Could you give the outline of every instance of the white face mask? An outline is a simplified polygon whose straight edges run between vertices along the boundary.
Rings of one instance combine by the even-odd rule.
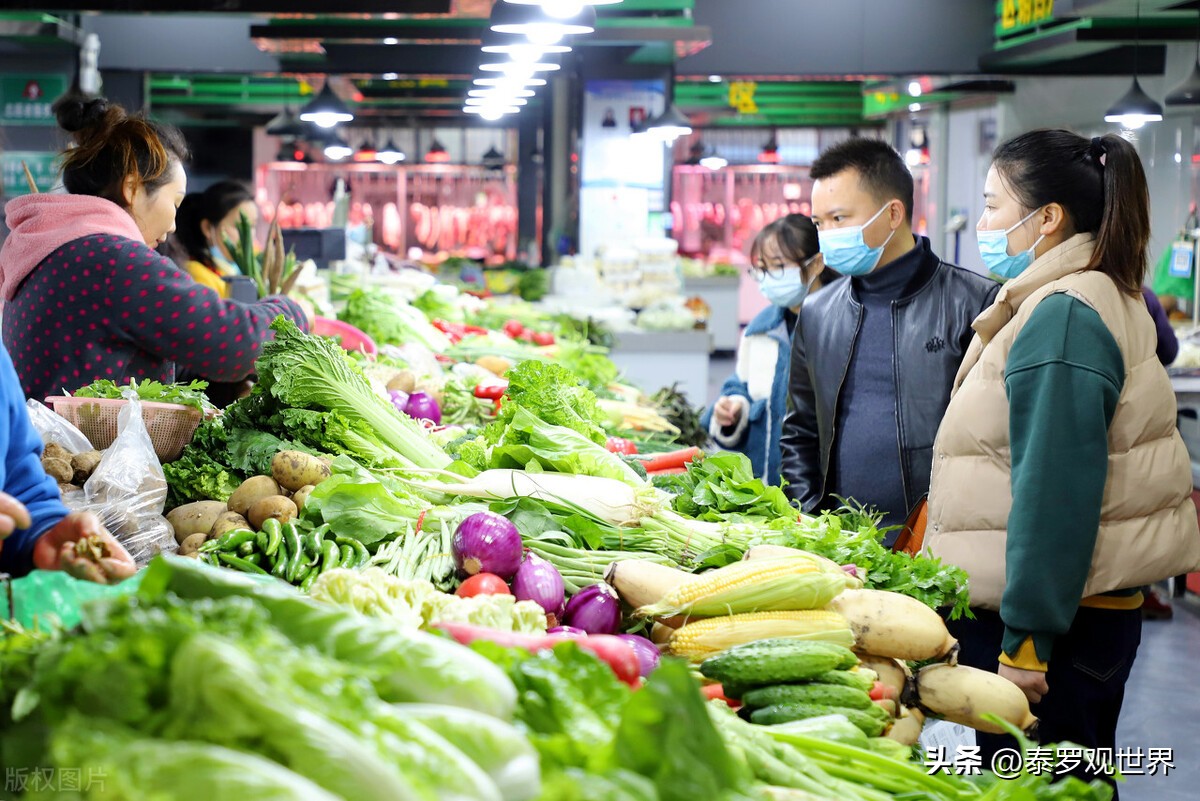
[[[818,235],[821,252],[824,256],[826,266],[843,275],[850,276],[860,276],[868,274],[876,268],[884,250],[895,233],[895,228],[890,232],[888,237],[880,246],[873,248],[866,245],[863,233],[865,228],[879,218],[891,203],[885,205],[863,225],[830,230],[820,229]]]

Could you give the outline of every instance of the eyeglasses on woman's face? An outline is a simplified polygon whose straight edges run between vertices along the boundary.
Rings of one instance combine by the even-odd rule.
[[[751,274],[760,283],[766,280],[767,276],[774,278],[780,278],[790,269],[800,269],[808,278],[809,269],[818,256],[813,256],[798,264],[779,257],[764,256],[758,259],[750,268]]]

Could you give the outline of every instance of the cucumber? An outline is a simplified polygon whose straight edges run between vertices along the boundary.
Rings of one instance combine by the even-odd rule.
[[[865,710],[873,704],[868,694],[860,689],[832,684],[802,683],[770,686],[756,689],[743,695],[741,700],[748,706],[760,708],[774,706],[800,704],[809,704],[851,708]]]
[[[833,714],[842,714],[869,737],[876,737],[881,735],[885,728],[885,723],[866,710],[815,704],[788,704],[768,706],[754,711],[749,715],[752,723],[770,725]]]
[[[873,671],[861,669],[852,671],[844,670],[833,670],[820,675],[812,680],[816,683],[838,685],[855,688],[869,694],[874,687],[877,678]]]
[[[699,666],[702,674],[725,685],[741,686],[752,685],[769,685],[809,680],[831,670],[844,669],[857,663],[857,657],[848,649],[831,643],[782,638],[759,641],[735,647],[707,659]]]

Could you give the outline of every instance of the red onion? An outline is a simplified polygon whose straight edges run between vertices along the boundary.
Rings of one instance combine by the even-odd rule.
[[[842,565],[842,570],[850,576],[854,578],[859,578],[858,571],[856,565],[852,564]]]
[[[465,519],[457,528],[452,540],[452,554],[460,575],[471,576],[481,572],[494,573],[506,581],[511,580],[520,566],[522,553],[522,543],[520,535],[514,524],[502,516],[489,511],[476,513]]]
[[[622,634],[616,636],[631,645],[638,660],[640,676],[645,678],[658,667],[660,660],[660,654],[658,649],[650,640],[638,635]]]
[[[517,570],[512,582],[512,593],[518,601],[530,600],[536,602],[545,610],[550,625],[555,626],[562,617],[565,604],[565,590],[563,580],[558,570],[547,561],[532,553],[528,553]]]
[[[389,396],[394,407],[397,411],[403,413],[405,412],[410,398],[409,394],[399,390],[390,390]]]
[[[605,583],[599,583],[585,588],[571,598],[566,605],[563,621],[566,625],[582,629],[591,634],[615,634],[618,629],[621,618],[620,601],[614,590]]]
[[[409,396],[405,411],[410,417],[419,420],[428,420],[435,424],[440,424],[442,418],[440,409],[435,399],[427,393],[421,392],[414,392]]]
[[[547,630],[547,635],[558,635],[574,637],[584,637],[588,636],[587,632],[581,629],[569,626],[555,626]]]

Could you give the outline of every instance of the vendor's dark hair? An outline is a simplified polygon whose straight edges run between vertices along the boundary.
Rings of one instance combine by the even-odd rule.
[[[1139,293],[1147,268],[1147,251],[1150,234],[1149,193],[1143,166],[1133,145],[1115,133],[1089,139],[1069,131],[1043,129],[1021,134],[1000,145],[994,153],[994,165],[1001,179],[1024,208],[1031,211],[1052,203],[1059,203],[1070,218],[1076,232],[1096,234],[1095,250],[1087,269],[1103,271],[1125,292],[1135,295]]]
[[[881,140],[859,137],[853,137],[827,149],[815,160],[810,170],[810,177],[814,180],[822,180],[849,170],[857,171],[862,188],[882,202],[897,199],[904,204],[907,219],[911,224],[914,205],[914,184],[912,175],[901,156],[892,146]]]
[[[773,240],[777,243],[781,253],[790,263],[801,264],[819,253],[819,240],[816,227],[808,216],[801,214],[789,214],[772,222],[760,230],[753,241],[750,250],[751,263],[757,263],[767,242]],[[826,267],[820,276],[821,285],[825,285],[839,277],[838,273]]]
[[[186,257],[210,267],[214,266],[210,250],[210,243],[203,230],[201,223],[206,220],[215,227],[231,211],[247,201],[253,201],[253,195],[248,187],[236,181],[226,180],[211,184],[204,192],[187,194],[177,212],[174,238]]]
[[[62,154],[63,185],[70,193],[101,197],[127,209],[129,200],[125,195],[125,182],[132,177],[135,190],[140,187],[152,194],[170,181],[172,162],[185,162],[189,156],[186,142],[177,128],[148,119],[144,114],[130,115],[119,105],[102,98],[69,93],[54,102],[53,109],[60,127],[71,134],[75,145]]]

